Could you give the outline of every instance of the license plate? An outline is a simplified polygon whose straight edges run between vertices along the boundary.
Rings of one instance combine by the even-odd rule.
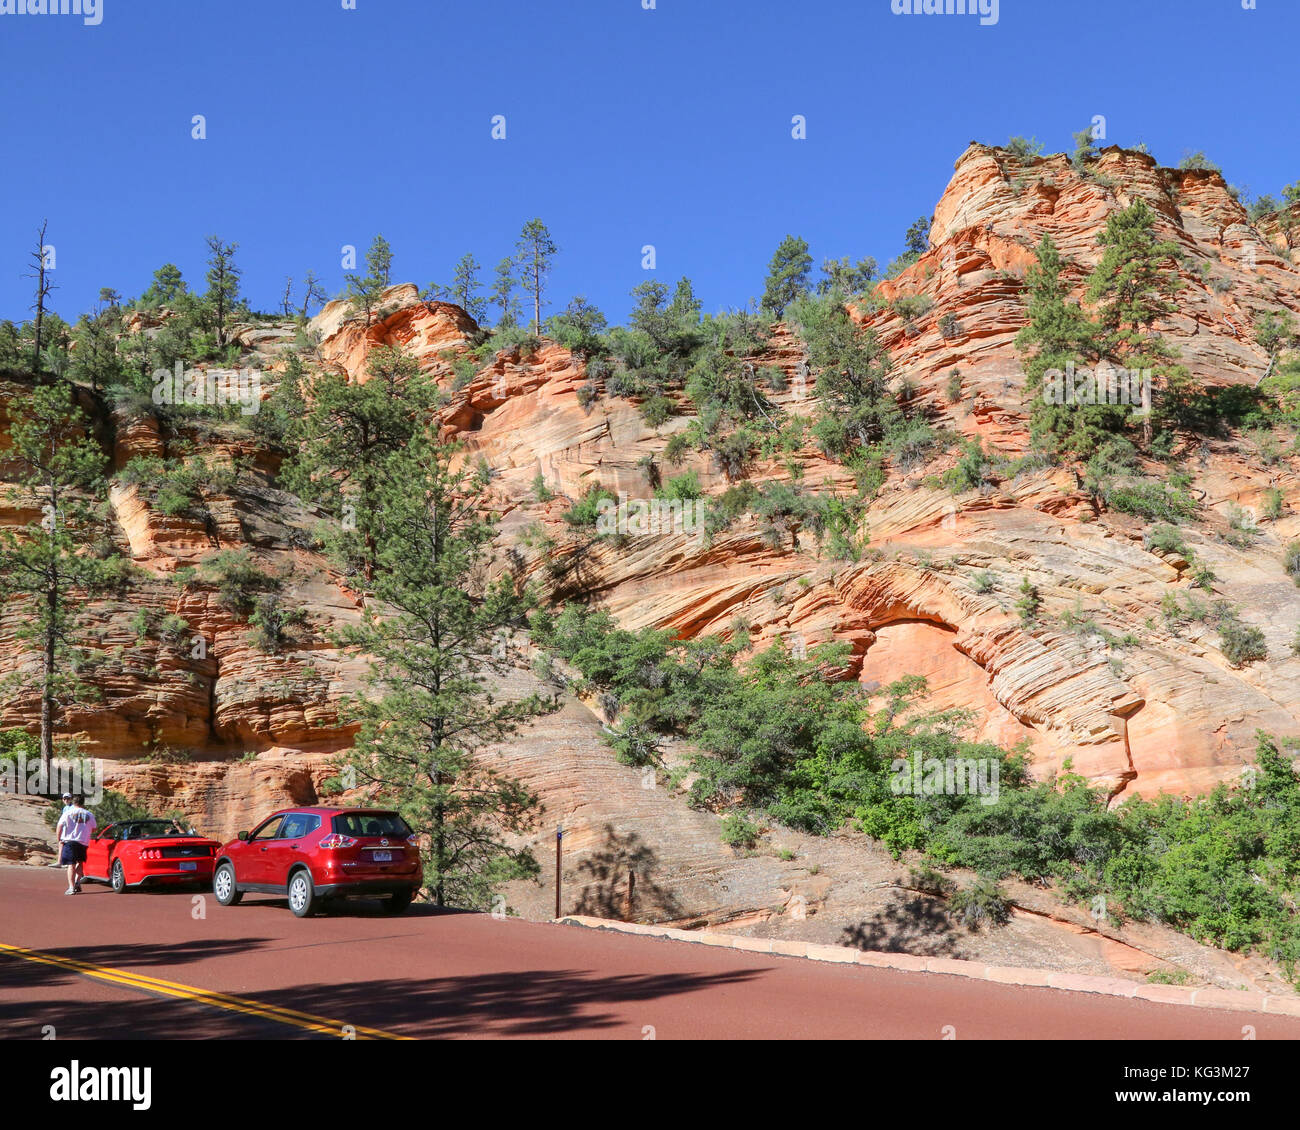
[[[197,871],[197,862],[190,861],[188,862],[183,861],[179,863],[179,870],[184,871]]]
[[[376,862],[390,862],[392,859],[392,853],[389,851],[375,851],[373,854],[373,860]]]

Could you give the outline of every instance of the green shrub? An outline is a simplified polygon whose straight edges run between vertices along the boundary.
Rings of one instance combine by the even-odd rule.
[[[600,515],[600,503],[604,500],[617,501],[617,495],[597,483],[590,485],[581,497],[564,515],[564,521],[570,526],[580,528],[594,528]]]
[[[699,477],[697,471],[691,470],[680,475],[669,479],[656,491],[656,497],[670,501],[677,500],[686,501],[698,499],[704,497],[704,491],[699,481]]]
[[[887,448],[901,470],[910,471],[926,462],[930,457],[943,443],[943,437],[924,421],[915,421],[891,433],[887,441]]]
[[[1300,540],[1288,544],[1284,551],[1283,562],[1284,570],[1293,580],[1296,585],[1300,588]]]
[[[922,317],[933,308],[933,302],[929,297],[922,295],[913,295],[909,296],[901,296],[895,299],[892,305],[893,311],[906,322],[910,324]]]
[[[1284,496],[1282,490],[1275,488],[1268,488],[1263,491],[1261,509],[1262,515],[1266,520],[1273,521],[1280,519],[1284,511]]]
[[[1189,575],[1192,585],[1207,592],[1212,591],[1213,584],[1218,578],[1210,567],[1200,562],[1192,562]]]
[[[907,884],[910,888],[929,894],[941,897],[947,897],[953,893],[955,884],[948,878],[926,863],[921,866],[909,868]]]
[[[277,593],[261,593],[255,597],[253,610],[249,616],[249,624],[254,629],[249,638],[256,648],[267,653],[277,653],[285,649],[291,639],[294,629],[304,624],[308,618],[304,609],[288,607]]]
[[[759,833],[759,827],[738,814],[728,814],[722,819],[721,836],[722,842],[728,846],[741,849],[752,849],[756,845]]]
[[[1195,515],[1197,508],[1196,500],[1185,490],[1162,482],[1146,481],[1113,486],[1104,493],[1106,503],[1114,510],[1172,523],[1187,520]]]
[[[553,500],[556,496],[555,492],[547,485],[544,475],[539,471],[535,477],[532,484],[532,489],[535,501],[540,504],[548,503]]]
[[[951,910],[971,932],[977,932],[984,926],[998,927],[1007,924],[1011,915],[1011,904],[1006,895],[994,880],[987,878],[981,878],[952,895],[949,904]]]
[[[452,362],[453,375],[453,382],[452,386],[454,391],[460,391],[471,383],[479,371],[479,363],[477,359],[472,357],[460,357]]]
[[[659,428],[671,418],[674,413],[676,405],[672,398],[664,395],[654,395],[645,399],[641,405],[639,411],[644,421],[652,428]]]
[[[1036,138],[1025,138],[1021,136],[1012,136],[1005,147],[1008,153],[1021,160],[1029,160],[1042,155],[1044,147]]]
[[[1042,601],[1037,587],[1025,576],[1019,589],[1021,596],[1015,605],[1022,627],[1028,629],[1036,624],[1042,605]]]
[[[753,444],[750,438],[745,432],[739,430],[710,442],[710,450],[716,469],[730,480],[735,480],[743,477],[753,457]]]
[[[1174,554],[1186,558],[1189,553],[1186,543],[1181,533],[1176,527],[1166,524],[1161,524],[1148,532],[1144,540],[1148,549],[1153,552],[1160,554]]]
[[[245,618],[253,611],[257,595],[278,591],[282,580],[267,573],[257,565],[247,549],[221,551],[202,562],[201,569],[203,580],[217,589],[219,606],[232,613]]]
[[[1265,660],[1269,657],[1263,632],[1257,627],[1244,625],[1234,619],[1230,619],[1220,626],[1220,649],[1233,667],[1241,667],[1251,662]]]
[[[926,695],[924,679],[904,678],[869,697],[857,683],[827,676],[845,662],[845,647],[814,648],[801,660],[779,645],[750,655],[748,634],[677,641],[668,631],[620,631],[607,614],[570,608],[533,614],[533,640],[568,660],[592,688],[617,694],[621,717],[688,740],[696,751],[683,769],[693,777],[691,803],[735,816],[726,826],[744,844],[758,814],[813,835],[839,834],[848,827],[878,839],[892,854],[920,850],[936,869],[967,868],[982,877],[952,908],[975,924],[994,923],[1007,900],[993,883],[1014,874],[1034,883],[1059,882],[1071,899],[1101,895],[1129,917],[1163,923],[1199,941],[1271,958],[1293,982],[1300,959],[1300,836],[1300,783],[1290,759],[1267,734],[1258,733],[1254,787],[1219,786],[1207,797],[1132,798],[1113,808],[1105,790],[1091,787],[1066,764],[1058,776],[1037,782],[1028,775],[1026,753],[963,740],[957,718],[935,727],[933,717],[912,710]],[[989,805],[979,795],[898,792],[895,767],[914,758],[997,758],[1001,766],[998,803]],[[1212,609],[1201,613],[1223,625],[1234,617],[1222,602]]]

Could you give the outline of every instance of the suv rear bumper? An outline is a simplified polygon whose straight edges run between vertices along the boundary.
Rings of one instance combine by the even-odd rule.
[[[326,898],[335,897],[389,895],[409,892],[414,896],[422,886],[422,881],[386,880],[369,880],[316,885],[313,892],[318,896]]]

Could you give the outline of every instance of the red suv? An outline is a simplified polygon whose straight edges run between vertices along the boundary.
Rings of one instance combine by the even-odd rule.
[[[422,865],[414,833],[398,813],[390,810],[304,807],[279,810],[251,832],[243,831],[217,851],[212,883],[216,899],[222,906],[236,905],[247,891],[287,896],[295,916],[307,917],[329,900],[350,897],[384,897],[387,913],[404,912],[423,883]]]

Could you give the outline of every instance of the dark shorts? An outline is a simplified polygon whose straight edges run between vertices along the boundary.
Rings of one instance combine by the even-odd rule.
[[[84,863],[86,859],[86,846],[78,842],[72,841],[66,841],[61,844],[59,865],[69,865],[77,863]]]

